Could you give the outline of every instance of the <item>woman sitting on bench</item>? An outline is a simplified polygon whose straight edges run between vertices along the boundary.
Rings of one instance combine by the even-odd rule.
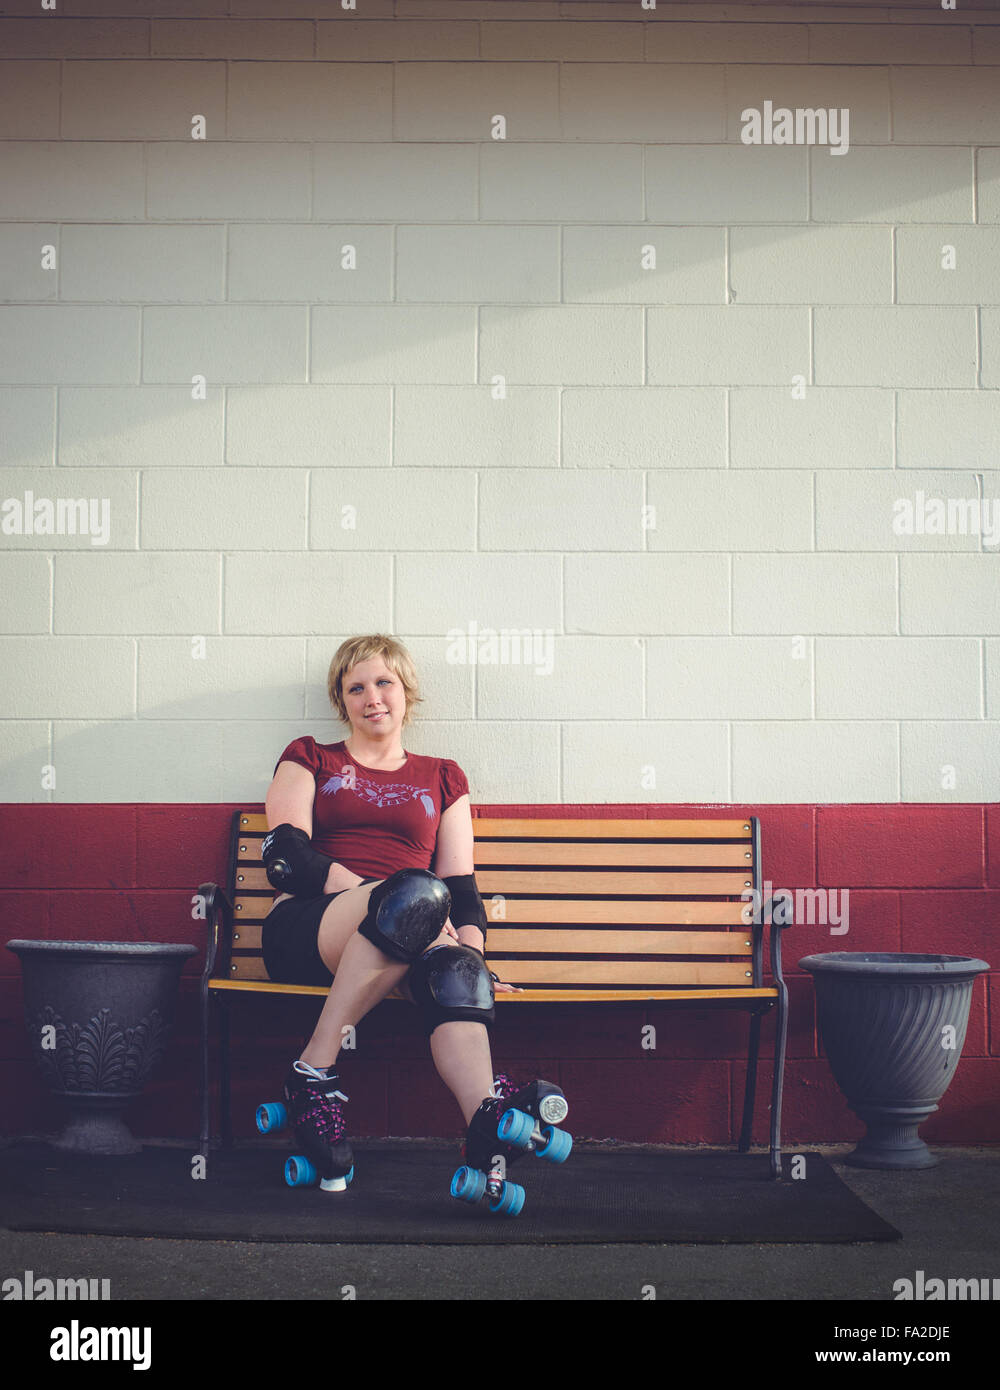
[[[294,1132],[329,1190],[343,1190],[353,1166],[336,1063],[345,1033],[396,987],[422,1010],[436,1070],[456,1098],[468,1129],[464,1154],[468,1166],[487,1170],[498,1151],[508,1162],[521,1152],[497,1142],[498,1117],[513,1101],[526,1110],[531,1104],[539,1082],[517,1092],[507,1076],[494,1078],[487,1026],[494,1021],[494,991],[512,991],[487,971],[484,956],[487,921],[473,872],[473,831],[467,778],[455,761],[404,752],[401,736],[419,696],[413,661],[404,647],[391,636],[349,638],[334,655],[327,681],[331,705],[351,732],[345,741],[324,746],[308,736],[294,740],[280,756],[265,800],[269,831],[261,850],[269,881],[280,890],[262,928],[262,956],[272,981],[331,986],[313,1034],[286,1076],[284,1091]]]

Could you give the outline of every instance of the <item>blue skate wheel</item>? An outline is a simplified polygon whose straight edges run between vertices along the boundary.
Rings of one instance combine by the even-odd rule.
[[[553,1127],[549,1126],[542,1131],[546,1141],[544,1147],[539,1147],[536,1151],[538,1157],[554,1163],[562,1163],[566,1161],[572,1148],[572,1136],[566,1132]]]
[[[457,1169],[451,1181],[450,1192],[454,1198],[472,1203],[479,1201],[485,1192],[487,1179],[484,1173],[477,1169],[464,1166]]]
[[[267,1103],[258,1107],[256,1114],[256,1122],[259,1132],[263,1134],[280,1131],[287,1125],[287,1109],[283,1103]]]
[[[497,1132],[498,1138],[516,1148],[523,1149],[527,1148],[535,1127],[534,1117],[516,1109],[508,1109],[503,1115],[498,1125]]]
[[[525,1191],[520,1185],[505,1180],[498,1200],[489,1204],[491,1211],[497,1215],[515,1216],[519,1214],[524,1205]]]
[[[292,1156],[285,1163],[285,1182],[292,1187],[312,1186],[319,1181],[319,1176],[313,1164],[305,1156]]]

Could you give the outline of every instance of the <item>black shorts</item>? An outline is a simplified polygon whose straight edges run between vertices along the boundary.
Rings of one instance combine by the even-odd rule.
[[[330,987],[333,977],[323,961],[318,949],[318,933],[322,917],[328,905],[346,889],[333,893],[309,898],[293,896],[277,904],[269,913],[262,926],[262,960],[271,981],[284,983]],[[378,881],[369,877],[363,883]]]

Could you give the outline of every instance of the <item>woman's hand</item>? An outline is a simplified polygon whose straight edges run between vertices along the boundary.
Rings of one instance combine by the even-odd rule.
[[[482,954],[483,950],[484,940],[482,933],[478,928],[470,924],[459,929],[456,938],[460,943],[474,948]],[[494,993],[511,992],[524,992],[521,988],[495,979],[493,985]],[[448,921],[447,927],[452,926]]]

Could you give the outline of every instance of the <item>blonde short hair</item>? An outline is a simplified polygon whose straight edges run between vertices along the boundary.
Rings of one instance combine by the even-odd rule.
[[[351,669],[361,662],[380,657],[402,684],[406,700],[406,707],[403,720],[404,727],[412,722],[412,711],[415,704],[423,702],[413,661],[405,647],[394,638],[383,633],[346,639],[334,655],[328,673],[327,685],[330,702],[342,722],[350,723],[342,691],[344,678]]]

